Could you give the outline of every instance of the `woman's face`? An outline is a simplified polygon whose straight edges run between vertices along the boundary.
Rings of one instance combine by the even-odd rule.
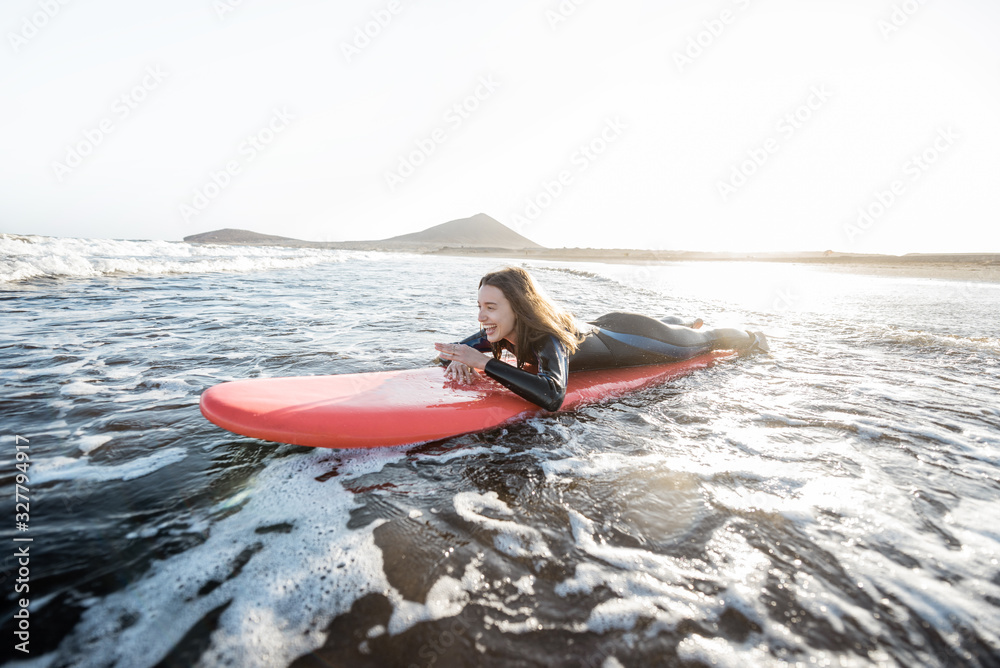
[[[479,289],[478,298],[479,312],[478,319],[486,334],[488,340],[492,343],[505,339],[514,343],[514,328],[516,320],[514,313],[507,299],[499,288],[489,285],[484,285]]]

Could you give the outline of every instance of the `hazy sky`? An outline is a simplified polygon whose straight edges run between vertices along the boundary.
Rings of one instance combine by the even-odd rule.
[[[720,0],[711,2],[394,0],[319,2],[304,0],[180,0],[152,3],[119,0],[4,0],[0,19],[0,231],[10,233],[167,240],[227,226],[314,240],[381,239],[483,211],[543,245],[711,250],[834,250],[861,252],[1000,252],[1000,3],[990,0]]]

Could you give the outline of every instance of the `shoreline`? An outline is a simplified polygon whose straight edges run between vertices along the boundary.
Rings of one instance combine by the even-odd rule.
[[[648,264],[686,262],[751,262],[810,265],[836,272],[894,277],[919,278],[1000,283],[1000,255],[979,254],[889,256],[810,253],[806,254],[790,253],[785,254],[773,253],[749,254],[626,250],[618,251],[605,251],[600,249],[530,250],[518,250],[455,248],[444,248],[434,251],[409,250],[421,254],[472,257],[485,257],[621,264]],[[392,252],[396,249],[383,249]]]
[[[618,249],[565,248],[561,249],[448,246],[437,244],[369,242],[312,242],[293,240],[289,242],[186,242],[202,245],[229,245],[268,246],[395,253],[408,253],[430,256],[438,255],[477,258],[501,258],[511,260],[538,260],[619,264],[633,264],[737,262],[800,264],[824,268],[834,272],[896,277],[1000,283],[1000,254],[984,253],[887,255],[822,252],[747,253]]]
[[[186,239],[180,242],[194,245],[298,248],[415,254],[430,256],[438,255],[474,258],[500,258],[508,260],[531,260],[620,264],[702,263],[721,262],[753,262],[808,265],[834,272],[893,277],[1000,283],[1000,253],[957,253],[951,254],[917,253],[899,256],[889,255],[810,251],[802,252],[765,252],[751,253],[593,248],[507,248],[499,246],[467,245],[446,245],[430,242],[361,241],[321,242],[274,237],[264,238],[237,238],[201,240]],[[32,243],[34,236],[3,233],[5,237]]]

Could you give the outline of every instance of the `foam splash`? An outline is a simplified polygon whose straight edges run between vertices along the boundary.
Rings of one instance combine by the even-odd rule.
[[[345,494],[344,481],[378,471],[399,453],[355,454],[265,446],[251,453],[198,420],[196,389],[231,376],[301,373],[300,352],[311,347],[365,360],[363,369],[425,363],[394,345],[371,357],[371,341],[406,334],[405,326],[382,317],[387,302],[366,287],[403,274],[410,285],[435,275],[436,285],[394,295],[423,310],[444,281],[450,295],[466,289],[460,274],[479,276],[474,262],[376,254],[370,262],[284,273],[280,314],[249,331],[199,319],[204,302],[183,299],[183,288],[202,286],[202,278],[144,280],[140,301],[104,299],[121,281],[83,281],[70,289],[99,297],[108,314],[64,294],[65,283],[45,280],[14,290],[21,314],[4,323],[22,339],[44,347],[25,346],[4,372],[24,400],[32,400],[41,382],[21,374],[57,374],[46,400],[54,419],[35,417],[31,433],[33,458],[72,455],[49,463],[53,481],[131,475],[98,462],[105,435],[143,447],[137,458],[183,443],[210,455],[203,464],[193,457],[159,473],[201,470],[178,493],[204,499],[204,479],[217,475],[229,482],[222,492],[167,518],[138,516],[127,537],[156,562],[125,589],[84,600],[85,615],[45,611],[66,626],[59,654],[41,657],[34,665],[157,665],[204,619],[219,622],[200,665],[283,665],[322,641],[327,624],[366,592],[386,597],[392,616],[346,618],[357,633],[338,639],[339,648],[392,646],[423,634],[422,625],[480,624],[486,641],[524,644],[527,660],[537,660],[540,637],[602,632],[598,645],[627,664],[666,641],[685,660],[714,665],[786,665],[783,661],[837,665],[946,665],[943,658],[1000,647],[995,621],[1000,533],[987,519],[996,516],[997,410],[992,400],[1000,358],[960,340],[955,348],[933,344],[932,362],[918,344],[901,346],[881,339],[879,325],[842,326],[854,312],[835,304],[836,318],[786,317],[786,352],[778,365],[734,364],[688,378],[674,389],[562,416],[534,419],[500,434],[491,448],[475,437],[405,454],[406,464],[392,470],[394,487]],[[358,499],[372,512],[427,519],[428,529],[448,523],[485,560],[462,571],[462,561],[419,585],[431,595],[410,601],[386,583],[372,524],[347,532]],[[911,322],[885,312],[902,330],[952,329],[972,342],[992,311],[973,317],[964,303],[945,321]],[[623,306],[617,285],[552,273],[578,303]],[[214,276],[232,323],[255,318],[260,303],[245,299],[246,276]],[[116,336],[139,304],[150,305],[173,320],[144,319],[129,337]],[[444,306],[419,324],[428,339],[463,312]],[[201,534],[180,552],[156,550],[173,532]],[[886,653],[854,654],[852,648],[876,636]],[[537,495],[488,495],[484,489],[519,490],[528,479]],[[310,297],[335,272],[342,291]],[[856,294],[859,313],[878,300],[863,291]],[[177,394],[188,397],[154,409],[149,402]],[[137,459],[124,465],[154,468],[156,460]],[[156,331],[174,338],[146,340],[139,335]],[[659,300],[640,304],[650,310],[668,306]],[[55,366],[54,348],[71,360]],[[745,636],[726,630],[734,618]],[[87,575],[71,584],[87,592]],[[418,540],[379,532],[387,540]],[[87,331],[61,325],[78,321]]]
[[[113,439],[113,436],[102,434],[97,435],[81,436],[79,438],[78,447],[83,454],[87,455],[94,451]]]
[[[74,397],[83,397],[97,394],[101,391],[99,387],[87,381],[73,381],[64,385],[60,389],[60,393],[65,396]]]
[[[573,576],[555,586],[555,593],[564,597],[574,594],[591,594],[600,587],[614,593],[614,597],[600,602],[592,608],[584,627],[576,630],[605,634],[614,631],[633,631],[643,619],[648,621],[647,633],[651,635],[666,629],[674,630],[681,621],[690,619],[714,625],[726,608],[734,608],[762,627],[768,626],[767,613],[758,601],[760,589],[767,575],[769,561],[746,542],[739,533],[727,525],[716,531],[707,546],[703,562],[653,553],[642,549],[617,547],[595,538],[596,527],[592,521],[574,510],[570,514],[575,544],[594,559],[577,565]],[[714,596],[692,587],[691,581],[709,581],[722,591]]]
[[[684,619],[697,618],[701,610],[712,605],[706,595],[689,590],[686,585],[689,578],[701,576],[700,571],[689,567],[676,559],[639,549],[615,547],[594,539],[594,523],[576,511],[570,511],[572,531],[577,546],[596,559],[597,563],[587,562],[577,565],[574,576],[557,585],[554,592],[563,597],[573,594],[592,594],[598,587],[603,586],[616,593],[616,597],[598,604],[592,609],[586,626],[588,630],[599,633],[633,629],[640,619],[653,619],[671,628]]]
[[[394,609],[388,624],[388,634],[395,635],[404,632],[420,622],[439,620],[460,615],[470,600],[470,595],[480,591],[484,585],[483,578],[477,567],[477,561],[472,561],[466,568],[461,580],[448,576],[442,576],[430,588],[423,604],[403,599],[394,591],[390,598],[394,603]]]
[[[183,448],[168,448],[148,456],[118,465],[93,465],[87,456],[78,458],[59,456],[37,461],[32,468],[32,482],[36,484],[70,480],[92,482],[105,482],[113,480],[128,481],[143,477],[186,458],[187,454]],[[104,437],[95,437],[94,441],[85,441],[81,447],[92,445]],[[94,447],[99,447],[105,440]]]
[[[663,460],[662,455],[649,455],[625,457],[610,453],[590,453],[585,455],[542,461],[541,467],[549,482],[566,482],[574,479],[585,478],[597,478],[625,471],[631,471],[660,464]]]
[[[455,495],[453,501],[456,512],[467,521],[481,526],[488,531],[495,532],[494,545],[499,551],[510,556],[521,558],[534,557],[551,558],[552,554],[540,532],[532,527],[509,520],[494,519],[481,513],[488,511],[511,517],[514,513],[508,505],[499,499],[495,490],[484,494],[472,492],[462,492]]]
[[[383,573],[382,554],[374,542],[373,530],[383,522],[376,521],[360,532],[347,529],[345,519],[356,505],[355,496],[336,483],[318,482],[316,476],[328,468],[329,454],[318,452],[272,461],[251,484],[241,510],[211,524],[206,542],[154,564],[140,579],[92,604],[83,614],[78,625],[59,647],[55,659],[83,667],[151,665],[163,660],[197,622],[216,612],[219,623],[201,660],[201,665],[235,665],[252,668],[282,665],[322,645],[330,620],[350,609],[354,601],[370,592],[389,593],[398,605],[402,598],[389,586]],[[440,584],[427,612],[416,618],[447,614],[454,609],[448,598],[454,588],[447,582]],[[373,453],[356,459],[356,468],[374,470],[402,456],[398,453]]]
[[[111,275],[185,274],[211,272],[246,272],[314,266],[323,263],[344,261],[345,252],[336,250],[270,247],[193,245],[185,242],[86,239],[0,234],[0,283],[22,281],[40,277],[63,278],[87,278]]]
[[[879,337],[882,341],[925,351],[929,349],[953,349],[957,351],[973,351],[997,354],[1000,353],[1000,338],[992,337],[975,337],[911,330],[905,330],[889,327],[883,327]]]

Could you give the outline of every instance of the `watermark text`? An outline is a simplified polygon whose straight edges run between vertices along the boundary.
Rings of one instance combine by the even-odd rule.
[[[450,134],[458,130],[499,88],[499,84],[492,75],[480,77],[474,90],[468,95],[451,105],[443,115],[444,126],[438,126],[425,136],[414,140],[414,148],[398,156],[396,168],[384,173],[386,185],[393,191],[427,162],[441,144],[446,142]]]
[[[39,10],[28,16],[23,17],[19,32],[8,32],[8,39],[15,53],[19,52],[22,47],[39,34],[44,27],[61,12],[63,6],[67,5],[70,0],[38,0]]]
[[[179,206],[179,212],[185,223],[190,222],[192,218],[199,215],[232,184],[234,178],[283,132],[287,129],[294,120],[294,116],[285,107],[273,109],[271,117],[260,130],[244,138],[238,148],[238,155],[227,161],[221,169],[211,171],[207,180],[200,186],[196,187],[189,202],[182,202]]]
[[[29,654],[30,630],[30,598],[17,596],[30,593],[30,545],[15,545],[14,561],[10,561],[12,568],[16,565],[17,569],[14,585],[15,612],[13,616],[15,623],[14,635],[19,642],[14,645],[17,651]],[[31,464],[29,439],[20,435],[15,435],[15,467],[18,471],[15,475],[15,527],[18,532],[28,532],[30,527],[30,502],[28,485],[29,481],[28,474]],[[12,539],[16,543],[32,542],[31,537],[19,536]]]
[[[522,232],[559,198],[574,184],[576,176],[583,173],[618,140],[629,126],[621,117],[617,116],[606,120],[599,132],[589,140],[579,145],[570,158],[568,168],[559,169],[551,178],[543,179],[537,191],[525,200],[523,208],[512,216],[512,221],[517,231]]]
[[[351,41],[342,41],[340,47],[345,60],[349,63],[371,45],[393,21],[402,9],[402,4],[400,0],[389,0],[385,7],[371,12],[370,19],[363,24],[355,26]]]
[[[887,19],[881,19],[877,22],[877,26],[885,41],[889,40],[891,36],[906,26],[909,22],[927,2],[927,0],[905,0],[904,2],[893,5],[891,13]]]
[[[825,85],[812,86],[808,96],[803,103],[784,115],[777,123],[775,129],[780,138],[769,137],[757,146],[746,151],[746,158],[733,167],[728,178],[717,182],[717,190],[725,203],[731,196],[748,183],[750,178],[756,174],[782,147],[782,141],[788,141],[812,119],[814,115],[828,102],[832,95]]]
[[[701,30],[689,37],[683,49],[673,51],[673,58],[679,72],[683,74],[686,68],[692,65],[708,51],[737,19],[743,11],[747,10],[751,4],[751,0],[733,0],[736,10],[726,8],[715,17],[703,21]]]
[[[168,74],[159,65],[146,67],[142,80],[117,97],[111,105],[110,114],[106,116],[94,126],[82,131],[82,139],[66,145],[65,154],[61,161],[53,161],[51,166],[56,179],[60,183],[76,169],[118,128],[118,124],[126,120],[166,79]]]
[[[906,193],[908,185],[917,183],[954,145],[960,137],[953,127],[939,129],[933,141],[923,150],[910,156],[903,165],[901,177],[892,180],[883,188],[878,188],[869,202],[859,207],[855,219],[844,224],[843,229],[848,241],[852,242],[873,227],[901,198]]]

